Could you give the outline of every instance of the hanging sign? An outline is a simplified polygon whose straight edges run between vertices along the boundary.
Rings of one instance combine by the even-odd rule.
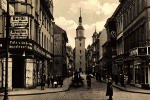
[[[12,16],[10,21],[11,25],[11,27],[24,27],[24,28],[28,27],[28,22],[29,24],[28,17],[26,16]]]
[[[11,39],[26,39],[28,36],[28,30],[27,29],[23,29],[19,28],[21,29],[11,29],[10,31],[10,35]]]

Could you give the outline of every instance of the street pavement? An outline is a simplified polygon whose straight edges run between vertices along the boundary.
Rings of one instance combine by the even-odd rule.
[[[71,82],[71,78],[67,78],[64,82],[64,84],[62,88],[61,87],[55,88],[45,88],[45,90],[40,90],[40,87],[35,89],[27,90],[21,90],[9,92],[9,100],[106,100],[109,98],[107,97],[106,96],[106,90],[107,84],[104,82],[96,82],[95,78],[92,78],[92,87],[91,89],[87,89],[86,84],[85,75],[83,75],[81,76],[85,79],[84,80],[85,85],[79,88],[70,87],[69,89],[69,85]],[[136,87],[131,86],[127,86],[126,90],[121,87],[117,86],[119,87],[115,88],[116,86],[113,84],[115,86],[113,89],[114,91],[113,100],[149,100],[150,96],[149,94],[141,94],[145,91],[144,90]],[[142,93],[134,93],[133,91],[140,91]],[[4,99],[1,93],[0,100]],[[128,90],[133,90],[131,91],[133,92],[125,92]],[[148,92],[150,91],[150,90],[145,90]],[[26,95],[25,93],[24,91],[26,91]],[[16,94],[19,93],[20,95]],[[21,95],[22,94],[24,95]]]

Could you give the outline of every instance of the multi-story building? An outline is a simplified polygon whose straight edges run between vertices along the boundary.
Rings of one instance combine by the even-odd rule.
[[[91,45],[88,45],[86,52],[86,73],[93,73],[93,57],[92,59],[93,50]]]
[[[111,20],[115,20],[116,22],[116,31],[117,35],[116,44],[117,56],[113,58],[114,64],[115,62],[118,69],[119,69],[120,73],[125,74],[128,76],[128,83],[135,84],[139,84],[144,87],[145,85],[148,86],[149,86],[150,82],[150,69],[149,65],[150,53],[149,54],[150,48],[150,38],[149,29],[150,31],[149,19],[150,13],[149,15],[150,0],[120,0],[120,4],[117,8],[113,15],[112,14]]]
[[[98,61],[99,57],[99,37],[98,39],[99,35],[96,31],[96,28],[94,34],[93,32],[92,41],[92,48],[93,50],[92,55],[92,59],[93,65],[92,63],[93,67],[92,65],[93,69],[93,73],[99,72],[98,71],[99,63],[98,65],[99,59]]]
[[[98,36],[99,42],[99,59],[98,57],[99,63],[99,70],[102,77],[102,73],[104,73],[103,70],[104,69],[106,68],[102,65],[104,65],[104,61],[103,57],[104,59],[103,54],[103,50],[102,46],[104,45],[107,40],[107,36],[106,29],[103,29],[99,34],[99,38]]]
[[[150,47],[150,36],[149,32],[150,28],[149,20],[150,14],[149,15],[150,5],[150,0],[135,0],[123,1],[123,0],[119,2],[122,4],[124,12],[123,17],[123,30],[124,48],[124,53],[126,58],[126,62],[124,62],[124,67],[125,71],[131,79],[130,79],[133,84],[140,84],[144,86],[145,84],[149,85],[150,83],[150,68],[149,64],[150,56],[149,50],[150,51],[149,45]]]
[[[8,71],[8,87],[9,89],[18,88],[31,88],[35,87],[41,83],[41,77],[43,73],[48,74],[53,66],[52,66],[53,44],[53,29],[52,22],[54,18],[53,17],[53,1],[51,0],[10,0],[10,2],[9,2],[14,8],[15,15],[10,17],[10,24],[9,31],[10,29],[9,38],[9,44]],[[5,75],[5,50],[6,26],[6,22],[5,24],[6,19],[4,10],[0,9],[0,53],[0,81],[1,87],[4,87]]]
[[[54,40],[54,45],[55,43],[54,48],[54,64],[53,75],[57,75],[65,77],[67,76],[67,57],[66,48],[66,44],[68,41],[68,39],[66,31],[59,27],[58,25],[54,24],[53,24]]]
[[[111,18],[109,18],[106,23],[105,26],[107,34],[107,42],[106,47],[107,47],[105,56],[106,60],[106,64],[108,75],[112,76],[113,72],[113,58],[115,57],[116,53],[116,23],[115,19]]]
[[[81,12],[80,10],[79,24],[79,25],[76,30],[75,45],[75,69],[79,71],[85,72],[86,65],[85,50],[85,40],[84,33],[84,29],[82,25],[82,21]]]

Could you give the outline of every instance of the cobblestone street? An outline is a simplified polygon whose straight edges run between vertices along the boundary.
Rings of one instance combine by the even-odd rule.
[[[9,100],[106,100],[109,98],[105,96],[106,92],[106,83],[100,83],[95,81],[95,79],[92,79],[92,89],[87,89],[86,84],[82,87],[78,88],[73,88],[72,86],[69,90],[69,91],[62,92],[52,93],[37,95],[33,95],[17,96],[9,96]],[[150,96],[149,94],[143,94],[137,93],[125,92],[120,90],[116,88],[112,88],[114,89],[114,93],[113,100],[149,100]],[[2,98],[4,97],[0,96],[0,100],[4,99]],[[86,82],[84,79],[84,83]]]

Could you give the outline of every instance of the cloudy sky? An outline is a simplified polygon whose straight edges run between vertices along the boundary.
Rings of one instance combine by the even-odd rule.
[[[96,26],[97,32],[102,31],[100,30],[104,29],[104,24],[105,24],[107,19],[112,15],[119,3],[119,0],[53,0],[54,6],[54,16],[55,20],[54,20],[56,24],[65,30],[66,30],[69,41],[70,42],[66,45],[71,45],[74,49],[75,45],[75,39],[74,39],[76,35],[76,29],[78,25],[78,22],[80,14],[80,6],[81,8],[82,12],[81,16],[82,15],[83,24],[84,30],[85,28],[84,34],[86,38],[86,42],[85,46],[86,46],[92,43],[92,36],[95,30],[95,24]]]

